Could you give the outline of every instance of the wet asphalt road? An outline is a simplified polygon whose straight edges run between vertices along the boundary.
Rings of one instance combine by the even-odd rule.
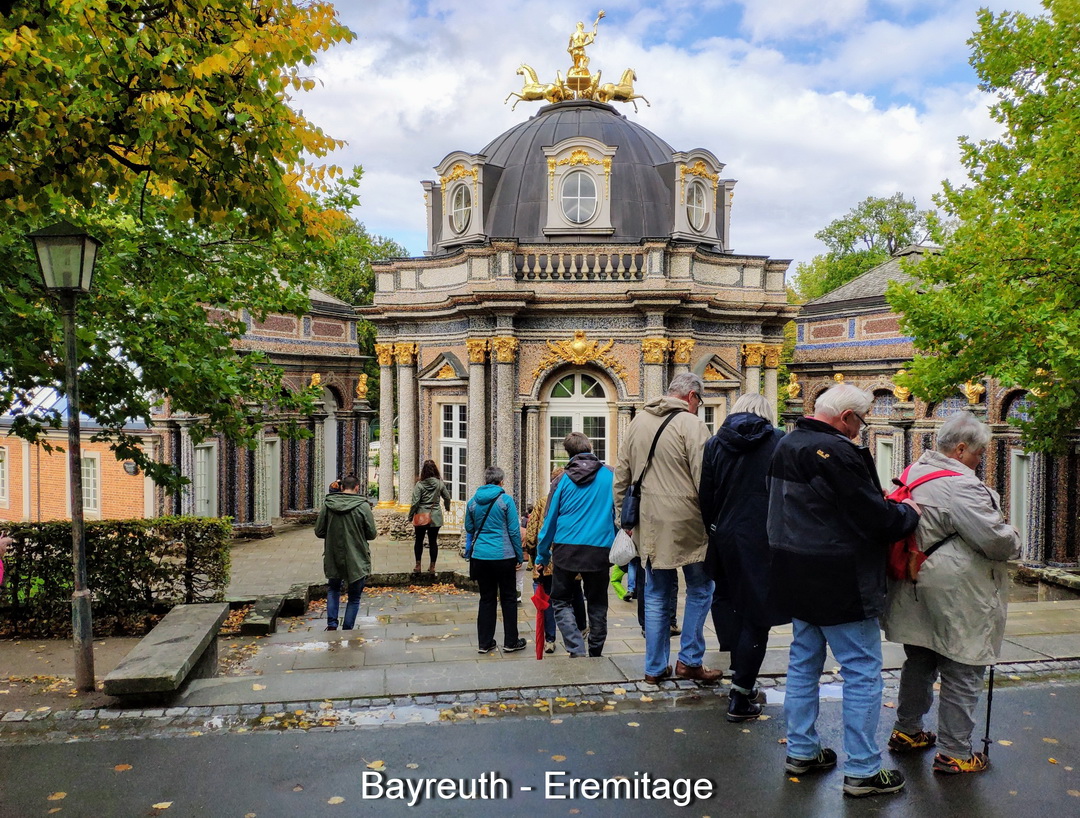
[[[930,773],[931,754],[894,759],[908,777],[908,788],[899,795],[857,800],[842,798],[840,770],[792,781],[783,772],[783,720],[780,706],[768,706],[769,720],[748,725],[728,725],[717,703],[646,711],[561,715],[561,723],[515,716],[457,723],[365,728],[351,731],[208,735],[0,747],[0,816],[38,816],[60,807],[59,816],[205,816],[486,815],[557,816],[671,815],[690,816],[981,816],[1080,816],[1080,682],[1002,687],[995,692],[993,737],[1011,742],[991,747],[992,770],[979,775],[944,777]],[[401,800],[363,799],[362,775],[368,762],[385,762],[384,787],[391,778],[475,778],[494,771],[507,784],[491,786],[492,794],[509,796],[486,801],[430,798],[411,808]],[[550,795],[565,795],[567,779],[628,777],[642,786],[645,778],[707,780],[714,793],[685,807],[676,805],[677,788],[665,798],[592,800],[545,797],[546,777],[567,773]],[[825,741],[839,750],[839,702],[824,701],[819,725]],[[880,734],[885,740],[894,713],[884,709]],[[49,801],[48,795],[65,792],[64,799]],[[171,801],[169,808],[155,810],[152,805]],[[132,770],[114,771],[119,764],[131,764]]]

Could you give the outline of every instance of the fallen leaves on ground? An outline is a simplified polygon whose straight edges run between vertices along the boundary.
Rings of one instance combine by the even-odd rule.
[[[62,800],[67,797],[67,792],[56,792],[47,796],[47,801],[55,801]]]
[[[800,779],[796,777],[792,776],[793,777],[789,777],[789,781],[790,781],[794,783],[800,783]]]
[[[653,698],[644,694],[642,694],[640,698],[641,701],[647,703],[652,702],[655,700]]]
[[[295,792],[300,792],[304,790],[303,786],[302,786],[298,784],[291,789]]]
[[[1046,737],[1042,737],[1042,741],[1049,744],[1059,744],[1058,740],[1056,738]]]
[[[404,766],[409,769],[418,769],[419,765],[415,763],[408,763]]]
[[[173,801],[167,801],[163,802],[159,802],[152,805],[152,809],[161,810],[167,810],[173,805]]]
[[[119,764],[114,766],[114,771],[119,772],[124,772],[133,769],[132,765],[128,764]]]
[[[1048,758],[1048,762],[1056,765],[1060,763],[1057,759],[1050,757],[1052,758]]]
[[[252,684],[252,690],[254,691],[258,691],[265,690],[266,686],[265,685],[254,683],[256,684]]]
[[[995,742],[999,745],[1004,746],[1010,746],[1014,743],[1013,742],[1009,740],[998,740]]]
[[[219,632],[220,635],[238,635],[243,621],[247,614],[253,606],[249,604],[237,608],[232,611],[223,623]]]
[[[340,796],[335,796],[328,799],[327,803],[331,805],[336,805],[344,803],[345,799]]]
[[[381,771],[385,769],[385,762],[382,760],[376,760],[366,764],[367,768],[378,771]]]
[[[673,732],[681,734],[685,733],[685,730],[682,728],[674,728]]]
[[[562,762],[566,760],[566,756],[564,755],[557,754],[551,756],[552,760],[558,762]]]
[[[1067,795],[1074,797],[1080,797],[1080,790],[1070,789],[1071,790],[1067,790]]]
[[[636,728],[640,726],[641,725],[637,722],[628,722],[628,726]]]

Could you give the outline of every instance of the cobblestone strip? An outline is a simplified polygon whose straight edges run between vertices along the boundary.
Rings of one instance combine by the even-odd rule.
[[[528,688],[404,696],[262,704],[155,708],[62,710],[0,711],[0,744],[112,740],[135,737],[196,737],[209,734],[255,732],[347,730],[376,726],[465,721],[478,718],[521,715],[537,718],[556,718],[572,713],[597,713],[618,710],[679,706],[727,696],[727,683],[708,689],[683,680],[658,686],[636,681],[621,683],[559,688]],[[998,682],[1030,682],[1080,672],[1080,660],[1000,664],[995,667]],[[761,677],[758,687],[782,691],[787,678]],[[886,671],[883,675],[890,694],[896,691],[900,671]],[[842,684],[842,676],[831,673],[821,676],[821,684]]]

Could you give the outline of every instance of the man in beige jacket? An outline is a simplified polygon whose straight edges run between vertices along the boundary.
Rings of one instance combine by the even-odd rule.
[[[655,452],[642,482],[639,521],[632,534],[645,570],[645,624],[646,644],[645,681],[654,685],[671,676],[669,609],[676,593],[677,569],[682,568],[687,589],[680,649],[673,675],[703,684],[716,684],[723,674],[703,667],[705,647],[703,628],[711,606],[714,584],[704,568],[707,540],[698,499],[704,446],[710,433],[698,415],[704,384],[700,376],[688,372],[673,377],[666,396],[651,401],[633,419],[620,446],[614,486],[617,519],[620,515],[626,488],[642,476],[655,438]]]

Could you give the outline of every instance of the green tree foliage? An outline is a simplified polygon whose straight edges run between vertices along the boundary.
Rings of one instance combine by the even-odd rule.
[[[319,259],[316,275],[316,287],[341,300],[356,306],[372,304],[375,286],[372,261],[408,256],[406,248],[389,238],[369,233],[362,223],[350,220],[336,232],[337,240],[325,257]],[[368,357],[363,366],[369,377],[368,402],[378,407],[379,393],[379,368],[374,356],[376,329],[369,321],[361,320],[358,325],[358,337],[360,354]]]
[[[207,416],[195,436],[221,431],[241,443],[252,443],[261,413],[273,405],[301,413],[310,407],[311,395],[282,391],[282,374],[257,354],[237,354],[230,343],[268,312],[304,312],[315,256],[329,264],[346,257],[335,250],[350,221],[339,207],[352,201],[357,174],[313,162],[339,145],[290,106],[292,95],[314,86],[301,72],[320,51],[352,38],[330,3],[277,0],[39,0],[0,6],[0,327],[0,411],[15,414],[15,434],[40,441],[45,427],[60,425],[60,416],[30,410],[29,397],[36,387],[59,388],[63,384],[62,338],[57,309],[33,282],[37,270],[25,233],[66,217],[103,241],[92,295],[81,298],[77,322],[83,408],[104,426],[99,438],[112,441],[118,457],[137,460],[156,480],[175,480],[171,471],[146,461],[122,428],[131,419],[149,420],[154,406],[167,399],[173,411]]]
[[[1039,397],[1024,432],[1032,450],[1059,451],[1080,419],[1080,163],[1078,157],[1080,126],[1080,5],[1074,0],[1043,0],[1048,14],[1034,17],[1017,13],[979,12],[979,27],[970,41],[981,88],[997,96],[989,111],[1004,128],[1000,138],[976,142],[961,139],[962,155],[971,183],[959,186],[946,183],[938,203],[959,223],[940,255],[926,258],[914,271],[922,283],[889,288],[890,304],[903,315],[902,326],[922,352],[911,365],[908,383],[923,398],[938,399],[962,382],[987,376],[1030,389]]]
[[[837,288],[884,261],[904,246],[925,241],[929,237],[931,212],[918,210],[914,199],[908,200],[899,192],[890,197],[869,197],[814,235],[828,247],[827,252],[797,266],[793,284],[801,300],[813,300]]]

